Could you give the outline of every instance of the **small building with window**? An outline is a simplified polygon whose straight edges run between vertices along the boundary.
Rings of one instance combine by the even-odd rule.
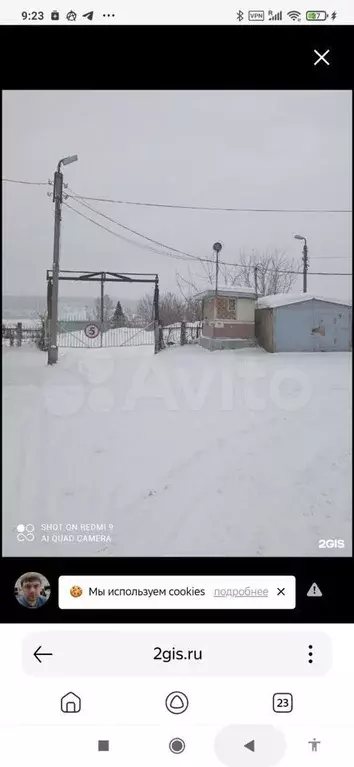
[[[211,288],[197,294],[196,298],[202,301],[202,332],[200,338],[200,345],[210,350],[243,348],[256,345],[255,334],[255,311],[256,295],[251,288],[233,285],[235,286],[221,286],[216,290]]]
[[[338,298],[329,298],[307,293],[291,293],[272,295],[259,298],[256,304],[255,320],[256,334],[259,343],[267,352],[301,352],[350,351],[352,347],[352,306],[350,300],[346,301]]]

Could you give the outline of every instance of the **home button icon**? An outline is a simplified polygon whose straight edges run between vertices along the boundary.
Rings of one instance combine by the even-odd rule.
[[[66,714],[75,713],[80,712],[81,708],[81,698],[73,692],[69,692],[61,698],[61,711]]]

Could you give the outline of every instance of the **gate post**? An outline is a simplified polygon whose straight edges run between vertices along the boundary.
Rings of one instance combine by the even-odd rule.
[[[44,325],[44,331],[45,335],[44,344],[44,350],[47,350],[48,345],[51,331],[51,327],[52,311],[51,313],[52,305],[52,281],[47,272],[47,316]]]
[[[155,354],[161,350],[162,346],[162,328],[160,327],[159,308],[159,286],[158,275],[156,275],[155,280],[155,286],[153,303],[154,311],[154,322],[155,344]]]
[[[17,346],[21,346],[22,342],[22,322],[18,322],[17,325],[16,329],[17,341]]]
[[[104,289],[105,275],[102,271],[101,276],[101,313],[100,311],[101,323],[100,344],[101,348],[103,345],[103,339],[104,317]]]

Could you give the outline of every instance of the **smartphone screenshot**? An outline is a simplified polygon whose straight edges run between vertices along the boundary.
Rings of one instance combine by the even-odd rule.
[[[131,767],[140,764],[164,766],[171,764],[189,765],[204,764],[210,767],[258,767],[312,765],[351,764],[354,755],[352,740],[353,706],[348,670],[352,671],[353,628],[330,625],[282,626],[210,626],[189,624],[173,625],[75,627],[69,631],[61,625],[16,628],[12,626],[3,626],[1,670],[6,693],[1,702],[1,746],[4,763],[45,766],[49,762],[56,766],[82,761],[85,765],[122,764]]]
[[[353,10],[345,1],[335,8],[241,7],[231,4],[129,2],[105,7],[67,6],[22,7],[18,1],[1,9],[2,173],[2,504],[0,569],[3,588],[0,667],[0,758],[4,763],[43,767],[78,763],[165,767],[178,756],[188,765],[247,767],[350,764],[353,760],[353,665],[352,378],[352,268]]]

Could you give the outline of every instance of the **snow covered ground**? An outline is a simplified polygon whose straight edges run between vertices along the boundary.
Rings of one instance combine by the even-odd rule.
[[[266,354],[262,349],[213,352],[192,345],[168,349],[154,356],[152,346],[93,349],[61,349],[59,363],[48,367],[45,354],[32,347],[3,349],[3,485],[4,555],[9,556],[345,556],[351,555],[351,353]],[[346,548],[320,548],[319,540],[344,539]]]

